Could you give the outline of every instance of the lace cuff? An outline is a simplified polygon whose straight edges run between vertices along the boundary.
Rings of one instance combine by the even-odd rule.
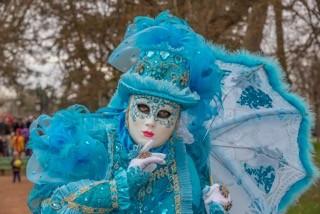
[[[87,180],[83,180],[75,182],[70,183],[66,185],[60,187],[55,190],[51,197],[43,201],[41,205],[43,213],[51,213],[52,210],[56,213],[63,213],[69,211],[75,213],[108,213],[113,211],[117,209],[122,210],[128,209],[130,205],[129,189],[127,181],[127,175],[125,170],[121,169],[116,172],[114,179],[110,180],[95,181]]]

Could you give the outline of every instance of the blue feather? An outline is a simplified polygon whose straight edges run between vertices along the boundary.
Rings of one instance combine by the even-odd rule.
[[[242,64],[249,67],[253,67],[263,65],[269,80],[269,82],[273,89],[281,95],[286,100],[299,111],[303,119],[302,120],[298,136],[299,153],[300,159],[307,173],[304,178],[292,186],[290,190],[285,194],[280,203],[279,208],[280,212],[284,213],[290,204],[311,186],[319,176],[318,171],[313,162],[311,156],[313,149],[312,143],[310,143],[311,136],[310,136],[312,124],[312,115],[307,104],[299,97],[288,91],[288,85],[284,83],[283,72],[278,62],[270,58],[254,55],[244,50],[239,51],[235,53],[230,53],[221,47],[212,44],[211,47],[216,59],[228,63],[233,63]]]
[[[51,181],[45,181],[46,178],[54,180],[56,178],[61,182],[68,182],[80,179],[102,179],[105,174],[105,170],[100,169],[107,169],[107,152],[104,144],[95,138],[93,138],[86,127],[84,120],[89,115],[89,111],[83,106],[76,105],[64,110],[59,111],[52,117],[45,115],[40,116],[32,125],[30,131],[30,142],[29,146],[33,151],[37,162],[41,168],[41,172],[36,172],[47,176],[39,176],[41,180],[37,183],[46,183]],[[35,164],[31,162],[28,164]]]

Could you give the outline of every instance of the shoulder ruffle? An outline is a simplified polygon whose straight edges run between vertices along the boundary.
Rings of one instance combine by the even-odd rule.
[[[105,146],[106,132],[105,120],[102,115],[94,114],[90,113],[87,108],[79,105],[75,105],[63,110],[57,112],[51,117],[47,115],[42,115],[31,125],[30,132],[30,142],[29,146],[32,150],[33,154],[28,163],[27,170],[28,179],[37,184],[50,183],[65,183],[81,179],[91,179],[96,180],[101,179],[105,176],[107,167],[107,150]]]

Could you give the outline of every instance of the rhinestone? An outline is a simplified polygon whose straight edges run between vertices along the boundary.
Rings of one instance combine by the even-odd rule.
[[[165,51],[160,51],[160,55],[163,60],[166,60],[170,55],[170,53]]]
[[[114,169],[119,169],[119,166],[117,162],[114,166]]]
[[[51,205],[52,208],[56,210],[62,209],[60,208],[62,207],[61,204],[59,202],[52,202]]]
[[[163,211],[162,209],[162,214],[166,214],[168,211],[168,209],[164,209]]]
[[[175,62],[177,63],[181,63],[182,61],[182,57],[178,55],[176,55],[175,58]]]
[[[156,52],[152,51],[148,51],[147,53],[147,57],[151,58],[154,54]]]

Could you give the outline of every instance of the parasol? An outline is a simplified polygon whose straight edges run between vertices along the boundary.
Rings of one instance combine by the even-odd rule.
[[[287,92],[283,86],[279,74],[280,68],[271,62],[261,58],[252,56],[255,62],[250,65],[243,63],[243,56],[237,56],[235,60],[223,61],[218,59],[216,63],[225,75],[222,82],[223,87],[222,96],[222,106],[217,117],[207,121],[208,134],[211,144],[210,161],[211,175],[214,182],[226,185],[230,191],[233,199],[233,206],[229,213],[250,213],[260,214],[284,212],[288,204],[300,194],[311,183],[315,171],[310,156],[309,129],[310,123],[307,109],[299,98]]]

